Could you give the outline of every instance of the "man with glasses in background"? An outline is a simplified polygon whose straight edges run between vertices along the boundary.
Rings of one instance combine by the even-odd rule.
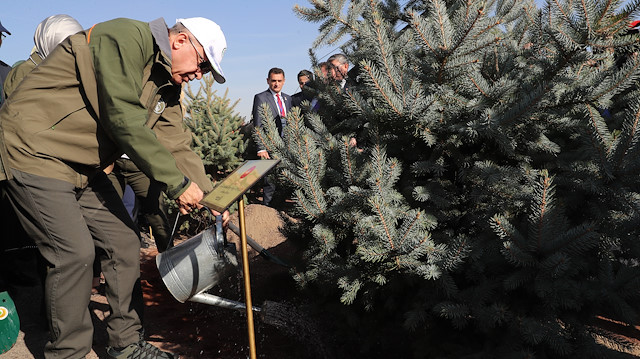
[[[343,91],[347,91],[348,88],[353,85],[352,80],[349,75],[349,62],[347,58],[344,54],[338,54],[331,55],[326,62],[330,65],[330,73],[333,79],[340,87]]]
[[[190,148],[192,136],[183,126],[180,96],[182,84],[201,77],[210,70],[218,83],[226,82],[220,65],[226,46],[226,40],[219,26],[206,18],[179,19],[170,30],[161,18],[148,23],[127,19],[117,19],[97,24],[91,28],[69,37],[53,50],[46,61],[29,73],[0,110],[0,123],[3,134],[0,150],[0,175],[5,179],[7,192],[22,224],[35,241],[48,266],[45,297],[50,336],[45,348],[45,358],[83,358],[92,348],[93,328],[89,308],[94,256],[98,255],[106,282],[105,293],[112,312],[107,320],[108,358],[178,358],[173,354],[163,351],[144,341],[141,320],[143,303],[140,283],[139,234],[117,193],[103,170],[125,153],[142,172],[160,185],[169,198],[175,200],[182,214],[201,207],[199,202],[212,187],[200,158]]]

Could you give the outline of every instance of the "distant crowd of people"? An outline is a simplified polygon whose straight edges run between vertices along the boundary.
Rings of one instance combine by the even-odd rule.
[[[275,67],[270,69],[266,78],[268,87],[265,91],[259,93],[254,96],[252,110],[252,120],[253,128],[259,128],[263,126],[264,121],[273,120],[280,136],[283,136],[284,130],[287,124],[287,116],[293,107],[301,107],[304,100],[309,101],[308,111],[317,111],[320,105],[318,100],[309,92],[305,90],[305,86],[316,78],[326,84],[334,84],[344,91],[354,84],[349,75],[349,61],[345,55],[339,53],[330,56],[326,61],[318,64],[317,77],[309,70],[302,70],[296,75],[300,91],[293,95],[288,95],[282,91],[285,81],[285,73],[281,68]],[[272,179],[267,176],[264,180],[262,204],[267,206],[271,205],[276,190],[276,186]],[[263,145],[257,141],[257,158],[270,159],[270,155]],[[262,112],[265,103],[270,111],[266,113]],[[355,138],[350,145],[356,146]]]

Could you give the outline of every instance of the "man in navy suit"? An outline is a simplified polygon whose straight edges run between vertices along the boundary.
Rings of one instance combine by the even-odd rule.
[[[266,91],[259,93],[254,96],[252,115],[253,124],[255,128],[261,127],[263,122],[273,118],[279,133],[282,137],[286,122],[286,117],[291,109],[291,96],[281,92],[285,82],[285,75],[282,69],[274,67],[268,71],[267,83],[269,87]],[[268,206],[272,199],[275,191],[275,184],[265,177],[265,183],[263,189],[263,204]],[[266,159],[270,159],[270,155],[261,143],[257,143],[257,156]],[[263,103],[268,103],[270,111],[269,118],[265,118],[261,109]]]

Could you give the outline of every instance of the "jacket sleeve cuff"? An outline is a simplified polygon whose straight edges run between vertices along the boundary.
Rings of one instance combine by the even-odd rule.
[[[191,183],[191,180],[185,176],[179,186],[174,187],[167,191],[167,196],[171,199],[176,199],[183,193],[184,193]]]

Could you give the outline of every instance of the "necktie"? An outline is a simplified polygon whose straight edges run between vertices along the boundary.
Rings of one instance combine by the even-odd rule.
[[[281,117],[285,117],[285,113],[283,105],[279,94],[276,94],[277,100],[278,105],[280,114]]]

